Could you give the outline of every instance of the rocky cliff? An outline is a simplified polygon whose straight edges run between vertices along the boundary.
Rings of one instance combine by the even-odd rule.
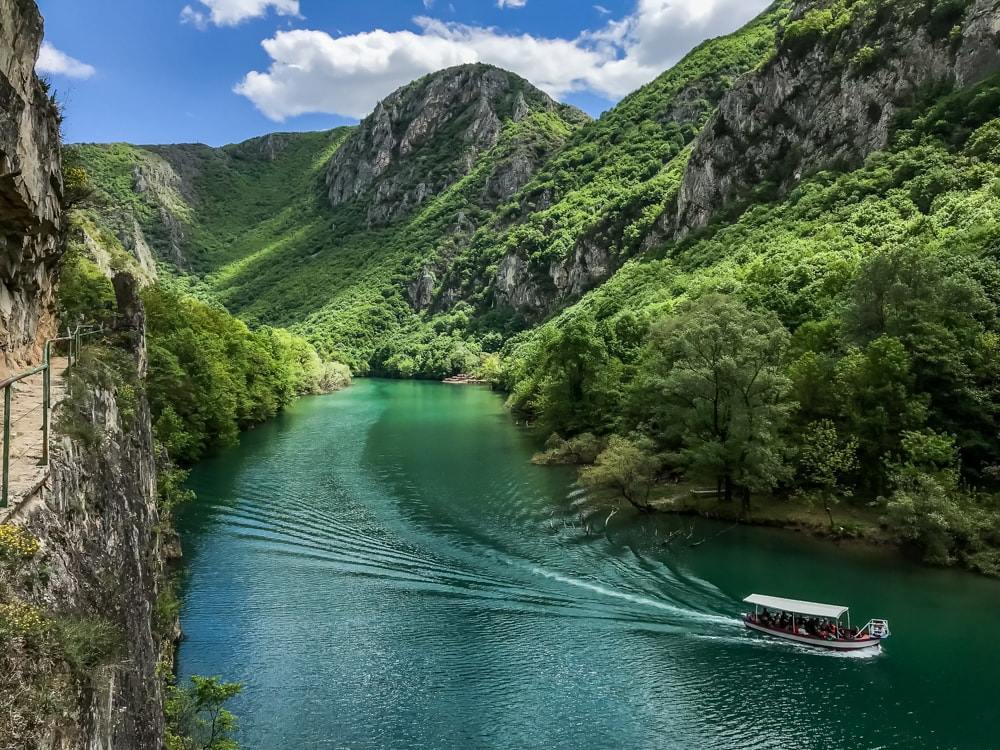
[[[93,339],[71,371],[66,402],[57,410],[48,479],[27,498],[13,498],[13,513],[0,527],[0,747],[4,750],[67,750],[156,749],[164,747],[162,680],[155,675],[161,649],[153,624],[163,565],[156,497],[156,470],[149,411],[142,386],[145,364],[144,318],[133,278],[121,275],[114,280],[119,313],[101,340]],[[37,361],[43,341],[56,333],[54,298],[58,260],[63,248],[58,109],[33,71],[42,37],[42,20],[31,0],[0,0],[0,345],[5,355],[1,366],[9,371]]]
[[[930,3],[912,0],[867,3],[844,9],[843,2],[798,2],[775,56],[767,64],[737,82],[697,140],[675,201],[659,221],[659,230],[647,244],[662,238],[675,239],[707,225],[728,203],[746,200],[750,190],[763,184],[770,195],[783,195],[806,175],[825,168],[848,169],[862,165],[867,156],[886,147],[896,113],[930,87],[945,85],[963,89],[1000,69],[1000,53],[996,41],[1000,26],[1000,2],[985,0]]]
[[[133,278],[119,275],[115,284],[122,324],[106,347],[93,345],[70,380],[70,393],[57,422],[64,432],[53,448],[50,493],[25,517],[25,526],[42,541],[49,579],[36,598],[57,621],[83,623],[113,634],[107,653],[97,654],[85,673],[69,673],[61,715],[49,717],[34,747],[55,750],[100,750],[163,747],[164,728],[162,681],[156,674],[162,640],[154,631],[154,616],[164,564],[156,499],[156,469],[148,405],[139,384],[144,374],[144,321]]]
[[[330,203],[334,206],[368,196],[367,217],[370,224],[380,224],[397,218],[434,197],[469,173],[480,155],[497,145],[506,122],[521,122],[534,111],[556,111],[574,121],[585,121],[586,116],[570,107],[560,105],[526,81],[513,74],[487,65],[477,64],[455,67],[423,78],[394,92],[376,107],[331,159],[326,176]],[[511,197],[531,177],[536,167],[524,150],[491,172],[486,191],[500,200]]]
[[[42,19],[33,0],[6,0],[0,3],[0,373],[5,375],[39,362],[43,340],[55,336],[54,267],[60,252],[62,178],[59,166],[59,111],[48,90],[33,72],[42,36]]]

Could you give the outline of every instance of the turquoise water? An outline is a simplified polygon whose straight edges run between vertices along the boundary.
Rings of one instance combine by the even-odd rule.
[[[997,636],[1000,632],[1000,583],[963,574],[915,567],[878,553],[819,543],[774,530],[731,528],[695,521],[692,542],[664,543],[672,531],[692,521],[669,517],[641,518],[628,511],[594,516],[587,534],[579,512],[588,503],[568,470],[534,467],[528,461],[535,446],[530,436],[513,425],[499,398],[483,388],[363,380],[343,393],[301,401],[284,416],[243,437],[241,446],[197,467],[189,481],[199,498],[181,521],[189,575],[184,592],[181,674],[216,675],[247,683],[232,709],[242,718],[241,746],[250,750],[333,748],[981,748],[1000,747]],[[814,651],[747,632],[738,620],[743,596],[755,592],[851,605],[855,623],[885,616],[894,630],[881,653],[864,656]]]

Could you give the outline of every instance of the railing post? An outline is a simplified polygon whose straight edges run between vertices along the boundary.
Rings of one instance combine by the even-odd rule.
[[[0,500],[0,508],[6,508],[8,504],[9,480],[9,463],[11,422],[10,418],[11,404],[11,394],[12,384],[6,384],[4,391],[4,423],[2,480],[3,478],[2,497]]]
[[[42,424],[43,440],[41,466],[47,466],[49,457],[49,409],[51,400],[50,395],[51,379],[50,342],[46,341],[44,345],[43,395],[42,416]]]

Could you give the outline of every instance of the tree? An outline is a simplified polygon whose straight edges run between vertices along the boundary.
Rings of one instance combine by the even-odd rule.
[[[633,441],[613,434],[609,440],[607,448],[599,454],[593,466],[582,469],[580,476],[581,483],[588,487],[611,489],[637,509],[645,513],[653,512],[654,508],[649,504],[649,496],[659,464],[652,452],[652,445],[647,441]]]
[[[517,384],[511,397],[511,407],[515,412],[536,420],[543,431],[576,434],[585,431],[606,432],[617,415],[621,362],[609,355],[592,316],[582,313],[556,328],[548,329],[535,341],[530,355],[533,360],[530,373]]]
[[[855,438],[841,439],[833,422],[827,419],[809,423],[802,432],[798,454],[799,474],[804,481],[819,489],[820,498],[830,518],[831,529],[834,525],[831,504],[835,499],[842,476],[858,468],[857,449],[859,444]]]
[[[771,490],[786,473],[785,447],[780,435],[793,405],[789,395],[789,382],[782,372],[779,361],[790,336],[773,313],[749,309],[738,300],[713,293],[689,304],[678,314],[654,325],[648,351],[641,368],[640,396],[653,417],[653,428],[664,441],[677,443],[694,473],[715,478],[723,490],[725,501],[732,501],[735,487],[741,488],[744,511],[749,512],[751,492]]]
[[[997,418],[1000,413],[1000,351],[996,343],[997,300],[987,292],[996,286],[996,264],[956,252],[938,255],[906,247],[883,252],[867,259],[858,272],[845,313],[845,332],[849,338],[863,346],[888,335],[899,341],[909,360],[909,391],[927,396],[926,423],[935,430],[954,434],[968,464],[979,466],[998,453]]]
[[[167,724],[166,739],[167,750],[236,750],[237,744],[232,735],[237,729],[236,717],[223,707],[226,702],[240,693],[243,687],[243,683],[221,683],[219,676],[207,678],[194,675],[188,688],[169,686],[166,707]]]
[[[873,341],[862,351],[853,348],[837,365],[835,388],[845,394],[841,408],[849,433],[857,438],[859,458],[863,476],[867,478],[876,494],[884,494],[887,476],[886,459],[899,452],[901,436],[904,430],[922,426],[926,418],[927,398],[914,393],[914,380],[911,369],[911,361],[902,343],[896,338],[884,336]]]

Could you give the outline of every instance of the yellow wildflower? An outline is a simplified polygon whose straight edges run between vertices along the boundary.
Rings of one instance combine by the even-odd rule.
[[[20,558],[24,559],[33,557],[40,550],[40,541],[22,528],[9,524],[0,524],[0,559],[7,559],[11,560]]]

